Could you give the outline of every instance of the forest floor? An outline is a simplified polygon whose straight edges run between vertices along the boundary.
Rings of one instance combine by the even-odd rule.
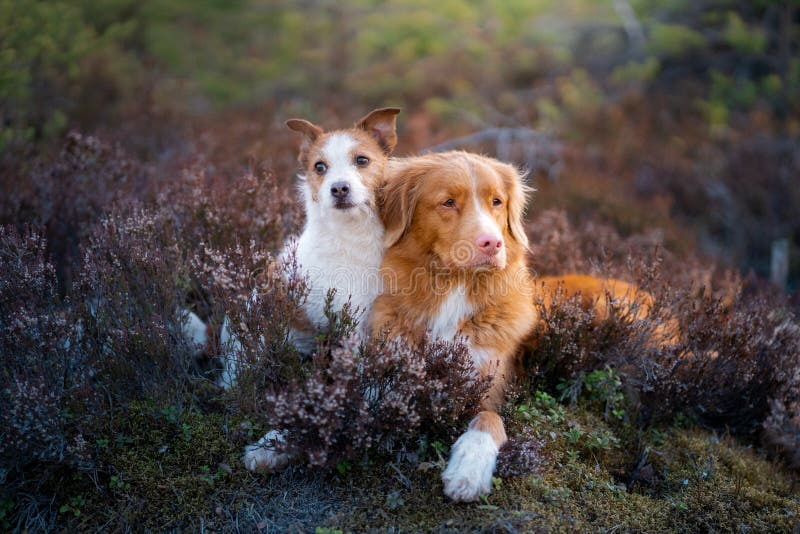
[[[492,493],[477,503],[452,503],[443,495],[440,477],[448,452],[446,443],[432,443],[404,457],[374,459],[360,463],[341,463],[333,471],[316,471],[297,466],[272,476],[246,472],[241,461],[242,446],[259,435],[260,430],[241,418],[227,416],[218,410],[181,412],[176,408],[145,402],[133,404],[118,422],[118,433],[101,443],[102,457],[117,475],[90,481],[77,471],[63,482],[59,524],[67,530],[114,530],[262,532],[352,532],[575,531],[790,532],[799,524],[800,500],[792,475],[765,457],[763,452],[727,435],[702,429],[681,417],[674,424],[637,431],[626,425],[610,425],[594,412],[581,406],[568,407],[539,392],[533,402],[517,405],[508,419],[511,439],[520,436],[535,441],[538,458],[530,473],[519,476],[496,476]],[[514,460],[500,455],[500,473]]]

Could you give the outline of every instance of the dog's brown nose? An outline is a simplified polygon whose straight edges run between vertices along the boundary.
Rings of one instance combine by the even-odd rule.
[[[331,193],[335,198],[340,200],[344,199],[348,196],[349,192],[349,183],[342,181],[340,182],[336,182],[331,185]]]

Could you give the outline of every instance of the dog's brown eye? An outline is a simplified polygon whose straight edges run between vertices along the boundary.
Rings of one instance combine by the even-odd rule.
[[[493,204],[493,206],[498,206],[502,204],[501,200],[498,198],[494,198],[492,202]]]
[[[455,203],[454,199],[451,198],[442,203],[442,205],[446,207],[454,207]]]
[[[356,156],[355,160],[356,164],[360,167],[364,167],[368,165],[370,162],[369,158],[362,156],[358,155],[360,156]]]
[[[324,163],[320,161],[320,162],[315,163],[315,171],[320,175],[325,174],[327,170],[327,165]]]

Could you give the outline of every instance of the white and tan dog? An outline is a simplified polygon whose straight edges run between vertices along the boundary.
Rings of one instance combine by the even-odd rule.
[[[310,331],[296,331],[293,336],[294,343],[302,351],[309,352],[313,349],[314,335],[328,326],[324,311],[326,296],[330,288],[336,289],[332,309],[339,312],[348,301],[357,310],[358,332],[365,340],[368,335],[368,320],[372,304],[381,289],[379,271],[384,249],[383,239],[384,231],[378,211],[376,194],[383,183],[384,173],[388,158],[396,144],[396,108],[384,108],[373,111],[357,122],[353,128],[327,132],[305,120],[292,118],[286,125],[304,136],[298,160],[302,167],[300,178],[307,222],[296,244],[296,259],[303,274],[309,277],[310,292],[302,308],[311,326]]]
[[[326,132],[321,128],[303,119],[291,119],[286,123],[289,128],[304,135],[299,157],[302,172],[300,178],[306,216],[306,224],[294,247],[287,246],[281,257],[285,260],[293,248],[301,274],[307,276],[310,291],[303,305],[306,324],[295,326],[290,337],[301,352],[312,352],[315,335],[327,327],[325,311],[326,296],[331,288],[335,289],[332,310],[339,312],[349,301],[359,320],[357,332],[364,340],[369,336],[369,318],[374,300],[381,291],[380,267],[384,251],[384,228],[378,213],[377,194],[383,184],[385,168],[397,141],[396,122],[397,108],[383,108],[371,112],[355,123],[354,127]],[[276,453],[274,445],[283,439],[280,433],[273,430],[256,443],[245,448],[244,463],[252,471],[271,471],[282,467],[289,461],[286,455]],[[227,333],[223,330],[223,341]]]

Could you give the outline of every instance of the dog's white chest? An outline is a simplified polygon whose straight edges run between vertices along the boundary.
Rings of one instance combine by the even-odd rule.
[[[308,278],[310,290],[304,307],[308,317],[317,328],[327,327],[324,309],[326,296],[330,289],[336,289],[332,305],[333,311],[340,311],[349,300],[357,314],[363,335],[368,322],[368,316],[374,301],[381,289],[379,271],[383,253],[383,228],[376,219],[373,224],[360,225],[356,228],[337,227],[338,235],[330,236],[330,228],[321,231],[314,227],[306,228],[298,241],[297,252],[297,260],[301,270]]]
[[[428,330],[431,337],[451,341],[460,333],[460,328],[461,323],[474,315],[475,309],[468,299],[467,290],[463,285],[459,285],[456,289],[450,292],[440,306],[436,314],[428,321]],[[468,347],[471,360],[476,371],[481,369],[491,360],[491,351],[485,348],[476,347],[469,338],[463,339]]]
[[[473,306],[468,302],[466,287],[462,284],[450,292],[443,301],[435,314],[428,322],[428,329],[432,337],[448,340],[452,340],[459,333],[459,326],[463,320],[472,315],[473,311]]]

